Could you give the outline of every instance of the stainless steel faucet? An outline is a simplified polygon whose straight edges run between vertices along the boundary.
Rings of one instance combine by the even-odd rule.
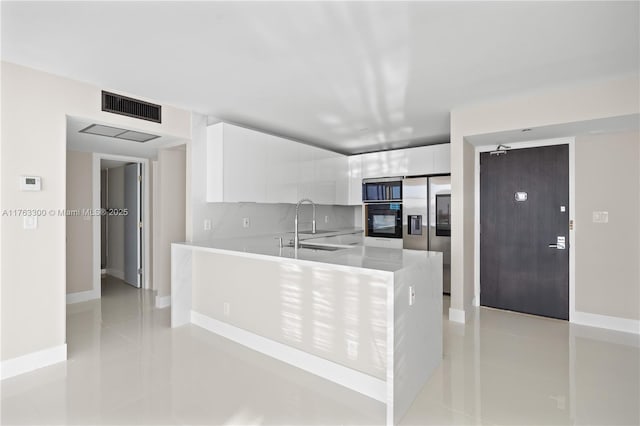
[[[297,250],[299,247],[299,231],[298,227],[299,221],[299,209],[301,205],[305,202],[311,203],[313,208],[312,229],[312,234],[316,234],[316,206],[314,202],[308,198],[304,198],[299,201],[296,206],[296,210],[294,224],[294,248]]]

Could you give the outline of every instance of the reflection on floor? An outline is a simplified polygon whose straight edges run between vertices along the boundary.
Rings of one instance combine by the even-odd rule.
[[[154,309],[152,292],[135,289],[114,278],[103,279],[103,300],[67,305],[68,362],[2,381],[2,424],[164,424],[238,425],[249,424],[383,424],[385,408],[379,403],[307,373],[242,347],[191,325],[169,329],[169,309]],[[519,424],[639,424],[640,376],[640,344],[638,336],[570,325],[565,322],[488,309],[477,309],[466,326],[445,321],[443,364],[423,389],[401,424],[407,425],[484,424],[514,425]],[[449,303],[445,297],[445,313]]]

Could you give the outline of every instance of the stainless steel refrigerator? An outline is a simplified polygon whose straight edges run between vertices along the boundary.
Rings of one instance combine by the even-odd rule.
[[[443,293],[450,293],[451,236],[450,219],[450,205],[451,183],[450,176],[433,176],[429,177],[409,178],[403,179],[403,248],[408,249],[438,251],[443,253]]]

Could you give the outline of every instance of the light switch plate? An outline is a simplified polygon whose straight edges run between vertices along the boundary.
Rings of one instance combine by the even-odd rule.
[[[204,222],[204,230],[207,231],[211,230],[211,220],[207,219],[205,219]]]
[[[24,216],[23,219],[23,228],[27,230],[32,230],[37,228],[37,216]]]
[[[592,214],[592,219],[593,223],[608,223],[608,212],[606,211],[594,211]]]
[[[250,226],[250,219],[248,217],[244,217],[243,220],[243,227],[245,228],[249,228]]]

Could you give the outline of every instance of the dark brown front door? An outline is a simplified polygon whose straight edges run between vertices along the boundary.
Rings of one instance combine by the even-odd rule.
[[[480,154],[480,304],[485,306],[568,320],[569,300],[569,164],[568,144],[542,147],[510,150],[504,155]],[[562,237],[565,242],[562,250]]]

